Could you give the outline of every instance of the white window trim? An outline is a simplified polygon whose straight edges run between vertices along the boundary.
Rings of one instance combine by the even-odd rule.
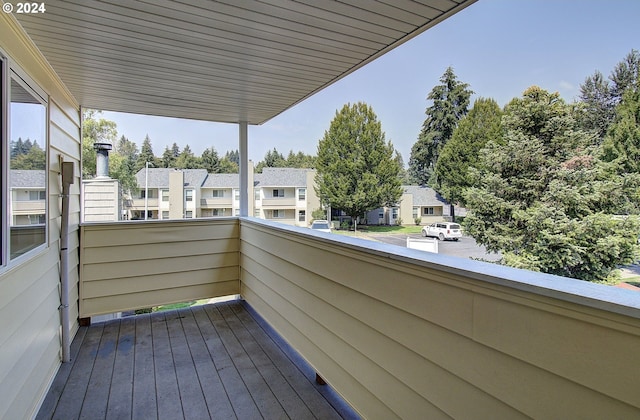
[[[1,182],[0,189],[0,226],[2,233],[2,244],[0,258],[0,273],[36,256],[49,247],[50,226],[49,221],[49,153],[49,131],[50,111],[48,94],[0,48],[0,83],[1,87],[0,106],[0,165],[1,171],[0,178]],[[10,103],[10,82],[13,79],[43,104],[45,108],[44,137],[43,148],[45,152],[45,230],[43,243],[15,258],[10,259],[10,233],[11,215],[9,210],[11,197],[9,180],[10,170],[9,163],[10,149],[9,113]]]

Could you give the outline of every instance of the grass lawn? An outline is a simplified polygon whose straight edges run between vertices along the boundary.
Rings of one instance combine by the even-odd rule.
[[[420,234],[422,226],[408,225],[403,226],[373,225],[363,225],[358,227],[357,234],[372,234],[370,233],[379,234],[407,234],[405,235],[414,234]],[[349,231],[343,230],[333,230],[332,232],[337,234],[350,235],[348,236],[354,235],[353,229]]]

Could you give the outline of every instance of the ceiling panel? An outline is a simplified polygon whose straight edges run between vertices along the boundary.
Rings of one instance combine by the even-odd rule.
[[[46,13],[35,15],[15,15],[63,81],[83,107],[105,110],[223,122],[261,124],[465,7],[476,0],[330,0],[180,0],[145,0],[131,1],[107,0],[46,0]]]

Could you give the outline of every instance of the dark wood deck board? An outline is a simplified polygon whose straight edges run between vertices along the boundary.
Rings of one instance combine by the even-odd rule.
[[[115,350],[119,331],[120,323],[105,323],[104,327],[91,373],[90,379],[86,389],[85,400],[80,415],[80,419],[95,419],[97,416],[104,417],[107,409],[109,393],[113,374],[115,358]]]
[[[119,386],[110,388],[106,419],[111,419],[118,420],[124,418],[130,418],[132,411],[132,404],[134,369],[135,318],[130,317],[122,319],[120,326],[113,369],[112,382],[119,384]]]
[[[182,320],[184,330],[199,380],[202,386],[202,390],[209,412],[214,412],[217,419],[234,419],[235,415],[230,401],[205,342],[203,333],[200,329],[196,320],[196,315],[199,311],[206,317],[201,306],[192,308],[189,312],[184,312],[185,316]]]
[[[153,351],[153,340],[151,328],[151,317],[148,315],[135,316],[135,325],[133,382],[132,409],[132,419],[138,420],[153,419],[158,419],[157,406],[157,398],[155,390],[155,375]]]
[[[72,362],[61,367],[38,415],[38,419],[60,418],[65,419],[92,418],[123,419],[203,419],[207,418],[236,419],[270,419],[357,418],[353,412],[341,416],[334,408],[337,403],[329,403],[308,372],[292,363],[293,359],[282,350],[282,344],[263,326],[255,313],[250,313],[245,303],[235,302],[216,304],[124,318],[81,328],[72,345]]]

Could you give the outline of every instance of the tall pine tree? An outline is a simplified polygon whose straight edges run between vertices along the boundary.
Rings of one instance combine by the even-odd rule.
[[[440,153],[447,141],[451,138],[459,120],[467,113],[472,93],[468,84],[458,81],[452,67],[448,67],[440,79],[441,84],[434,87],[426,98],[434,102],[425,111],[426,117],[417,141],[412,147],[409,163],[409,170],[412,180],[421,185],[434,184],[434,170]]]

